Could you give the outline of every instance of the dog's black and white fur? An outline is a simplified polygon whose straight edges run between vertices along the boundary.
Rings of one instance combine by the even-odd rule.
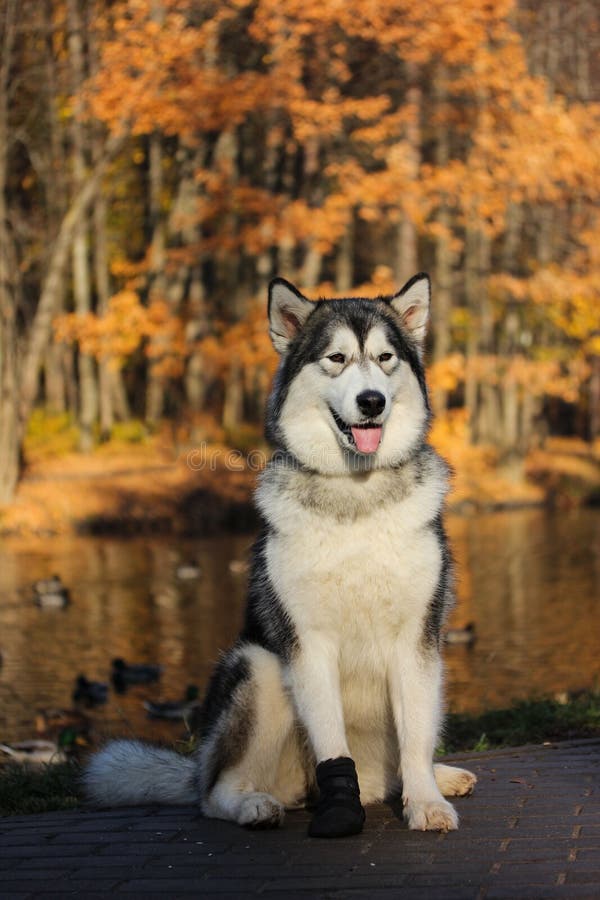
[[[84,776],[88,796],[99,805],[199,802],[204,814],[248,825],[280,824],[285,808],[301,805],[320,794],[310,832],[319,837],[359,832],[364,818],[363,806],[402,791],[405,817],[411,829],[449,830],[457,828],[457,814],[445,797],[470,793],[476,777],[464,770],[432,762],[441,719],[442,670],[439,629],[452,602],[451,565],[441,516],[447,485],[447,466],[425,441],[430,418],[422,357],[429,310],[429,278],[419,274],[392,298],[309,301],[282,278],[271,283],[269,301],[270,334],[282,359],[268,407],[267,435],[277,450],[261,478],[255,499],[265,523],[254,549],[245,622],[237,643],[220,659],[206,693],[198,751],[191,758],[133,741],[113,741],[91,759]]]

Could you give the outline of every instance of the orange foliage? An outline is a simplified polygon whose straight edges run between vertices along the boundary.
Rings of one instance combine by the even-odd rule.
[[[182,320],[172,312],[166,302],[156,300],[146,307],[141,304],[138,294],[131,290],[124,290],[110,298],[106,314],[100,315],[91,313],[80,315],[75,313],[58,316],[54,321],[55,340],[66,342],[76,342],[84,353],[106,361],[114,367],[121,367],[143,342],[153,371],[157,375],[174,378],[182,374],[183,362],[188,351],[185,341]]]
[[[528,301],[542,308],[544,313],[555,326],[569,338],[577,343],[581,354],[586,355],[600,355],[599,333],[600,325],[600,270],[592,267],[585,273],[579,273],[554,264],[545,267],[537,269],[530,278],[520,279],[502,274],[493,277],[491,284],[493,290],[502,293],[507,293],[510,297],[520,301]]]
[[[222,274],[254,268],[245,287],[247,314],[234,323],[207,322],[197,347],[185,337],[185,313],[157,300],[144,307],[140,298],[151,282],[149,263],[113,263],[113,274],[129,282],[103,316],[64,316],[55,325],[58,338],[78,341],[85,351],[119,364],[142,345],[155,372],[177,377],[189,353],[197,350],[212,377],[226,380],[235,364],[249,382],[272,374],[276,362],[266,334],[263,305],[250,300],[256,282],[278,258],[284,271],[302,272],[309,252],[325,261],[313,280],[332,278],[335,252],[356,224],[356,234],[397,246],[391,234],[399,223],[411,223],[430,259],[442,243],[457,260],[473,234],[486,237],[491,262],[481,264],[482,309],[488,303],[489,333],[482,342],[471,339],[481,325],[473,294],[459,288],[448,318],[455,351],[431,367],[432,388],[454,393],[468,381],[574,401],[590,375],[589,358],[599,354],[600,225],[590,210],[600,197],[600,104],[569,101],[529,70],[524,43],[515,26],[519,8],[515,0],[431,0],[426,5],[402,0],[327,2],[308,0],[232,0],[197,5],[184,0],[120,0],[110,5],[110,23],[100,23],[100,65],[86,92],[88,113],[114,131],[127,127],[134,138],[158,133],[177,140],[178,152],[196,151],[192,203],[173,212],[168,224],[177,239],[167,248],[165,270],[209,260]],[[528,257],[536,238],[503,266],[511,268],[482,282],[501,255],[513,209],[532,215],[527,225],[535,232],[539,209],[563,216],[569,233],[556,242],[555,259],[538,265]],[[370,284],[356,289],[363,294],[391,292],[397,287],[383,251],[375,256]],[[501,341],[505,311],[519,309],[516,330],[510,340]],[[215,291],[222,298],[234,280],[223,276]],[[318,290],[333,296],[336,288],[325,282]],[[176,152],[163,168],[177,167]]]
[[[572,190],[595,191],[600,180],[600,148],[597,139],[599,109],[548,98],[546,81],[529,75],[522,41],[512,24],[516,11],[514,0],[434,0],[426,5],[396,0],[367,4],[360,0],[342,3],[289,0],[224,0],[190,16],[190,4],[181,0],[163,0],[158,8],[152,0],[130,0],[112,5],[113,31],[102,43],[102,66],[88,88],[89,111],[116,130],[128,122],[133,135],[159,130],[191,144],[209,131],[230,131],[251,116],[269,113],[272,139],[283,141],[281,125],[288,124],[294,141],[303,146],[313,140],[336,149],[325,170],[331,185],[319,204],[303,199],[289,210],[289,197],[248,184],[237,184],[222,160],[197,175],[207,190],[197,215],[222,226],[206,244],[207,251],[236,249],[244,241],[257,254],[283,234],[301,242],[314,235],[318,251],[329,252],[343,230],[351,209],[372,222],[379,216],[407,216],[423,233],[435,233],[434,215],[440,204],[452,202],[467,222],[475,218],[494,235],[502,231],[508,202],[565,202]],[[405,141],[405,131],[418,112],[405,99],[399,104],[389,77],[354,89],[354,42],[373,42],[368,54],[386,54],[400,69],[408,63],[425,72],[429,66],[449,99],[435,110],[437,120],[455,117],[452,126],[467,135],[466,152],[435,167],[424,160],[415,179],[413,149]],[[240,39],[242,26],[263,56],[250,67],[242,56],[235,66],[221,64],[218,41],[232,28]],[[249,223],[236,234],[228,233],[228,214],[236,211]]]
[[[241,321],[229,327],[221,327],[218,334],[207,337],[199,343],[199,350],[207,366],[211,367],[215,375],[226,377],[234,365],[248,372],[261,373],[267,378],[271,378],[276,370],[278,359],[270,340],[265,321],[264,302],[254,302],[250,308],[248,315]]]
[[[509,357],[480,354],[467,358],[462,354],[454,353],[431,365],[429,372],[429,380],[432,390],[441,390],[453,392],[470,378],[474,379],[477,383],[498,386],[512,386],[532,397],[555,396],[570,402],[576,402],[582,385],[589,377],[590,369],[581,359],[575,358],[562,363],[555,359],[530,359],[522,354],[516,354]]]
[[[148,133],[159,127],[165,134],[176,134],[192,142],[200,131],[230,127],[243,120],[249,109],[267,98],[268,85],[266,79],[252,71],[230,76],[219,67],[214,56],[216,34],[221,26],[236,15],[237,3],[222,4],[201,24],[191,24],[186,14],[189,5],[178,0],[163,0],[159,8],[150,0],[126,0],[113,5],[114,35],[105,40],[102,47],[102,64],[88,91],[88,104],[92,114],[118,131],[126,122],[134,134]]]

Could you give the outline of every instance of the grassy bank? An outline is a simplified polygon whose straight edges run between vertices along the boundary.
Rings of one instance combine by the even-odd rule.
[[[488,711],[477,716],[449,715],[439,754],[480,751],[548,741],[571,740],[600,736],[600,692],[583,692],[564,702],[554,699],[544,699],[522,702],[508,709]],[[30,814],[56,810],[67,810],[77,808],[81,802],[78,783],[80,769],[76,761],[33,769],[20,765],[9,764],[0,767],[0,815]]]
[[[80,804],[78,780],[79,766],[75,761],[53,765],[43,765],[38,768],[16,763],[8,763],[0,766],[0,816],[41,813],[56,810],[68,810],[77,808]]]
[[[442,743],[439,749],[441,754],[480,751],[527,744],[579,739],[600,736],[600,691],[585,691],[571,698],[557,699],[542,699],[523,701],[509,708],[489,711],[475,716],[463,714],[450,714],[445,725]]]

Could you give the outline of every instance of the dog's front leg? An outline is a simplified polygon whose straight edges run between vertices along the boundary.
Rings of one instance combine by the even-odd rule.
[[[339,653],[338,646],[318,632],[312,632],[305,635],[290,667],[291,685],[295,703],[299,716],[307,731],[317,763],[333,758],[350,756],[345,731],[340,685],[338,659]]]
[[[345,732],[338,663],[339,650],[335,644],[319,633],[306,634],[290,666],[291,687],[299,717],[305,727],[317,761],[316,774],[320,798],[309,827],[309,834],[314,837],[337,837],[361,832],[366,814],[360,802],[359,786],[354,763],[350,756]]]
[[[435,780],[433,765],[433,756],[440,722],[442,666],[438,651],[433,648],[408,648],[404,645],[396,647],[388,675],[390,693],[400,748],[400,772],[405,817],[411,829],[448,831],[458,828],[458,819],[455,809],[442,796]]]

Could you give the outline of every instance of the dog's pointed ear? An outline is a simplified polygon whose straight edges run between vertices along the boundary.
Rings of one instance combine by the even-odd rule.
[[[315,306],[312,302],[306,299],[293,285],[282,278],[276,278],[269,284],[269,292],[268,311],[271,340],[278,353],[284,353],[293,339],[299,331]]]
[[[424,273],[420,273],[408,281],[400,291],[391,298],[390,304],[399,317],[403,328],[415,342],[420,353],[424,345],[429,317],[431,288],[429,276]]]

